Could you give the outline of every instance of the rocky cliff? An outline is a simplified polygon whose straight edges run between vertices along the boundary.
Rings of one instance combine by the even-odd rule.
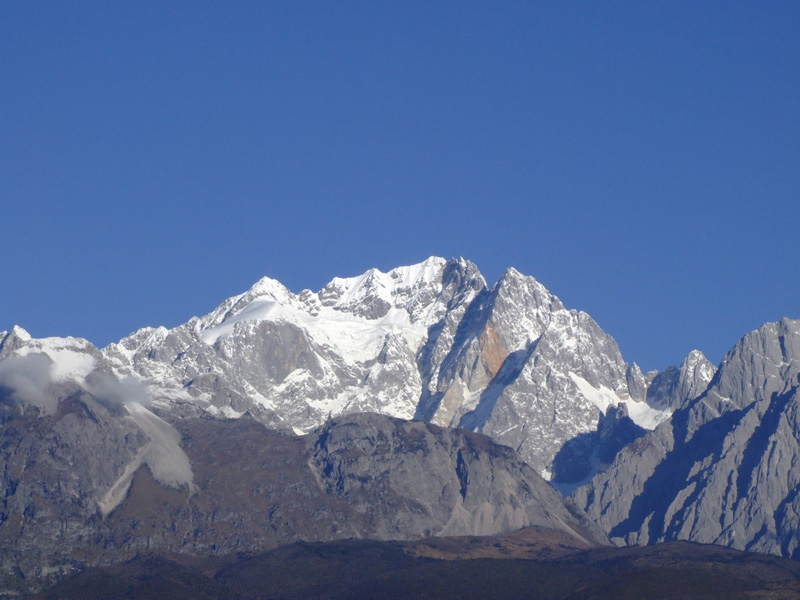
[[[685,539],[800,558],[797,533],[800,522],[800,466],[799,378],[800,369],[800,321],[785,320],[765,325],[744,337],[726,356],[705,393],[676,411],[671,420],[622,450],[609,469],[572,494],[577,503],[619,543],[646,544],[664,540]]]

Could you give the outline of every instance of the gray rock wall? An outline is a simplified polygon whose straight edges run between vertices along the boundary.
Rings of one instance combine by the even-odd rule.
[[[621,452],[608,471],[572,493],[573,500],[618,543],[645,543],[681,539],[798,557],[798,497],[800,477],[800,444],[798,377],[800,370],[800,321],[785,320],[765,325],[744,337],[726,356],[706,392],[677,411],[671,419]]]

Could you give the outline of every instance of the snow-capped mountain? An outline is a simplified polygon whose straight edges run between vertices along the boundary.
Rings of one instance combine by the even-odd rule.
[[[770,323],[744,337],[716,369],[698,350],[690,353],[680,366],[643,374],[635,363],[625,363],[616,342],[584,312],[568,309],[538,281],[509,268],[491,288],[472,262],[433,257],[417,265],[333,280],[320,291],[294,293],[268,277],[206,314],[173,329],[147,327],[101,350],[79,338],[33,338],[19,327],[0,333],[0,406],[6,419],[31,429],[26,455],[42,457],[43,473],[56,472],[37,444],[37,428],[46,433],[48,448],[71,447],[67,468],[86,460],[87,476],[78,492],[103,519],[118,508],[144,466],[159,485],[192,493],[196,486],[190,451],[181,447],[180,422],[217,423],[216,419],[254,418],[272,429],[299,434],[323,431],[333,419],[366,412],[481,432],[516,450],[534,470],[549,478],[618,543],[648,543],[676,538],[799,556],[800,495],[798,402],[800,385],[800,320]],[[9,498],[39,498],[14,478],[11,470],[1,479]],[[376,448],[383,433],[363,433]],[[36,424],[45,416],[53,430]],[[369,421],[353,416],[351,425]]]
[[[244,293],[228,299],[213,311],[173,329],[145,328],[91,355],[109,365],[118,377],[132,377],[148,383],[151,400],[163,409],[192,415],[199,411],[234,418],[248,412],[271,426],[307,433],[330,416],[358,412],[374,412],[406,419],[415,418],[446,426],[457,426],[485,433],[514,448],[537,470],[548,477],[552,459],[567,439],[595,430],[607,407],[624,404],[632,420],[649,430],[669,416],[675,403],[662,401],[662,393],[651,406],[647,399],[649,381],[636,366],[625,363],[616,344],[586,313],[568,309],[537,281],[510,268],[495,285],[489,288],[476,266],[468,261],[433,257],[419,264],[383,272],[374,269],[354,278],[335,278],[319,292],[292,293],[277,281],[265,277]],[[50,353],[56,364],[64,358]]]
[[[198,406],[211,413],[235,418],[247,411],[301,433],[323,423],[329,414],[371,411],[407,419],[413,416],[423,387],[415,356],[427,339],[429,328],[442,320],[448,311],[456,312],[486,285],[477,270],[467,263],[433,258],[416,266],[399,268],[386,273],[372,270],[359,277],[333,280],[317,294],[307,290],[295,295],[276,281],[264,277],[245,293],[229,299],[211,313],[172,330],[144,329],[104,350],[120,375],[137,375],[154,382],[153,395],[163,400]]]
[[[574,500],[619,543],[653,543],[664,540],[683,539],[796,557],[800,556],[800,460],[800,321],[786,319],[768,324],[748,334],[726,355],[707,390],[697,398],[680,406],[668,421],[620,452],[609,469],[573,493]]]

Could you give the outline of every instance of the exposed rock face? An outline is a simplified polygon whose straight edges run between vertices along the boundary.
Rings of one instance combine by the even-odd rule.
[[[136,470],[147,466],[163,485],[193,489],[194,485],[187,457],[178,446],[179,435],[172,427],[135,402],[127,408],[113,395],[96,396],[73,383],[63,383],[49,388],[57,402],[52,414],[29,404],[21,404],[9,394],[8,389],[0,391],[0,461],[4,466],[0,482],[0,494],[3,498],[0,513],[0,551],[5,575],[16,569],[25,576],[41,577],[60,570],[65,558],[59,549],[83,543],[95,533],[103,518],[125,498]]]
[[[450,352],[444,357],[436,386],[424,390],[416,416],[444,425],[453,425],[486,433],[502,443],[517,449],[532,466],[541,472],[547,472],[554,454],[566,441],[596,428],[599,417],[609,405],[633,401],[628,390],[627,369],[616,344],[586,313],[566,310],[560,301],[535,280],[510,269],[493,288],[477,296],[464,315]]]
[[[328,493],[343,499],[365,517],[370,536],[382,539],[401,539],[422,535],[487,535],[514,530],[532,525],[565,531],[580,539],[595,543],[603,541],[604,536],[581,515],[574,515],[566,508],[560,495],[510,449],[494,443],[489,437],[461,430],[445,429],[419,422],[408,422],[372,414],[353,414],[330,422],[306,438],[311,456],[309,463]]]
[[[800,455],[800,426],[798,422],[800,357],[800,321],[784,320],[766,325],[744,337],[726,356],[706,392],[676,411],[671,420],[621,451],[609,470],[572,494],[577,503],[619,543],[652,543],[663,540],[685,539],[800,558],[797,532],[800,525],[800,467],[796,458]]]
[[[136,402],[95,394],[72,384],[53,389],[57,402],[53,415],[11,398],[7,388],[0,400],[2,427],[0,490],[0,568],[6,583],[19,575],[40,583],[84,565],[108,564],[147,551],[216,555],[261,551],[296,540],[328,540],[344,538],[411,539],[429,535],[498,533],[532,524],[560,530],[584,543],[604,542],[605,535],[579,513],[571,514],[560,496],[512,451],[481,435],[376,415],[354,415],[328,424],[303,438],[271,431],[249,417],[234,420],[182,418],[169,425]]]

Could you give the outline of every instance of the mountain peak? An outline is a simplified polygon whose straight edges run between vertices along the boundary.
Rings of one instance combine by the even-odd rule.
[[[738,408],[744,408],[752,402],[769,398],[773,393],[782,392],[786,386],[794,385],[800,372],[800,321],[784,318],[780,321],[767,323],[744,336],[725,356],[720,366],[713,392],[713,401],[730,402]]]
[[[513,267],[508,267],[503,273],[497,283],[508,281],[521,280],[532,280],[536,281],[534,277],[525,275]]]
[[[690,352],[682,362],[680,366],[681,372],[691,372],[693,373],[700,370],[704,377],[709,383],[717,368],[710,362],[700,350],[695,349]]]
[[[281,282],[270,277],[264,276],[255,283],[243,296],[252,300],[258,297],[268,297],[276,301],[285,301],[293,295]]]
[[[443,273],[448,261],[439,257],[430,257],[424,261],[413,265],[397,267],[385,273],[377,269],[371,269],[359,276],[344,278],[336,277],[318,293],[319,302],[324,306],[373,320],[385,317],[392,308],[407,310],[412,320],[416,320],[420,307],[428,305],[435,300],[442,287]]]
[[[14,325],[10,333],[14,335],[23,341],[31,341],[32,337],[25,329],[18,325]]]
[[[514,267],[508,267],[504,272],[493,288],[495,290],[507,290],[512,293],[519,288],[526,288],[538,298],[548,303],[555,302],[558,308],[563,308],[563,306],[556,296],[549,291],[546,287],[533,276],[523,274]]]
[[[419,282],[424,283],[430,283],[441,275],[441,271],[447,262],[447,260],[441,257],[432,256],[422,262],[414,265],[397,267],[391,270],[387,273],[393,280],[397,281],[399,286],[409,287]]]

